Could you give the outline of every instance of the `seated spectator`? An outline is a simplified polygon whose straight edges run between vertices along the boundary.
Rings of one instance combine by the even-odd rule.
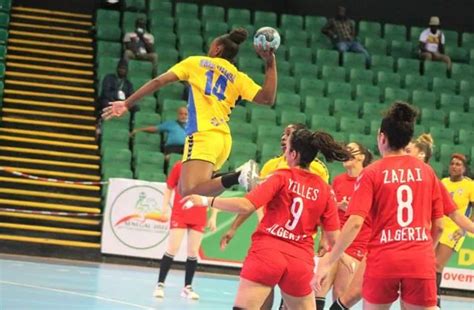
[[[177,109],[177,119],[163,122],[163,123],[156,126],[152,126],[141,128],[134,129],[129,136],[133,136],[139,132],[156,133],[162,132],[167,134],[164,149],[165,158],[168,159],[170,153],[182,154],[184,149],[184,144],[186,136],[185,129],[188,117],[188,111],[186,107],[181,107]]]
[[[336,17],[329,19],[326,25],[322,29],[322,33],[329,37],[335,46],[336,49],[341,53],[349,51],[350,52],[360,53],[364,54],[366,61],[366,65],[369,66],[370,64],[370,55],[360,42],[357,41],[356,36],[355,29],[355,25],[354,21],[348,18],[346,14],[346,8],[339,5]]]
[[[440,21],[439,17],[431,16],[429,23],[429,28],[425,29],[420,35],[419,41],[420,45],[420,57],[422,60],[426,60],[441,61],[446,63],[449,71],[451,68],[451,60],[449,56],[445,54],[444,48],[445,42],[445,37],[442,31],[439,29],[440,25]]]
[[[112,102],[120,100],[124,100],[130,96],[134,92],[132,83],[127,79],[128,70],[127,61],[121,59],[118,64],[116,73],[112,73],[108,74],[103,78],[100,97],[98,99],[97,113],[100,115],[101,111],[106,107]]]
[[[124,37],[123,41],[125,45],[125,50],[124,57],[127,61],[131,59],[146,60],[150,61],[153,66],[153,76],[156,76],[156,68],[158,60],[158,56],[154,51],[154,36],[146,31],[146,21],[142,18],[138,18],[136,21],[136,28],[134,32],[127,32]]]

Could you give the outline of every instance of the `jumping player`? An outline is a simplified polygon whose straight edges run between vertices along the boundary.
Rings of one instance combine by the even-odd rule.
[[[168,207],[173,191],[174,193],[173,206],[171,214],[169,235],[167,249],[161,260],[158,282],[155,288],[153,295],[158,298],[164,298],[164,284],[169,271],[172,265],[174,257],[180,248],[184,235],[187,234],[187,258],[185,266],[185,277],[184,288],[182,289],[181,296],[190,299],[199,299],[199,295],[193,290],[192,285],[193,278],[197,267],[197,257],[205,228],[207,215],[206,209],[202,208],[184,209],[182,203],[180,202],[182,198],[176,190],[181,172],[182,163],[179,160],[173,167],[170,172],[167,181],[163,201],[163,206]],[[207,226],[213,232],[216,228],[216,222],[217,210],[212,210]]]
[[[148,82],[124,101],[113,102],[110,106],[104,109],[103,118],[108,119],[122,116],[142,98],[157,91],[168,84],[179,81],[186,82],[189,90],[188,105],[189,116],[186,131],[187,136],[184,149],[182,170],[178,190],[182,195],[196,194],[211,195],[218,195],[226,189],[239,183],[248,190],[254,185],[258,178],[256,165],[254,161],[250,161],[238,172],[234,172],[212,179],[213,173],[218,170],[227,159],[230,153],[232,141],[228,124],[230,114],[237,101],[241,99],[267,105],[273,105],[277,86],[277,79],[276,60],[273,52],[268,46],[256,46],[256,51],[264,60],[266,67],[264,86],[261,87],[245,74],[241,72],[232,64],[239,51],[239,45],[246,40],[248,34],[245,29],[239,28],[233,30],[229,33],[216,38],[212,43],[208,52],[208,56],[195,56],[187,58],[175,65],[167,72]]]
[[[313,272],[314,264],[313,260],[314,242],[312,236],[317,230],[317,226],[321,224],[327,233],[328,240],[333,244],[338,234],[339,224],[335,203],[331,189],[321,178],[308,171],[309,165],[320,151],[329,160],[345,161],[351,156],[344,146],[337,144],[329,134],[302,129],[294,132],[289,139],[285,154],[289,169],[281,169],[277,171],[244,198],[216,198],[194,195],[183,198],[191,205],[205,205],[230,212],[249,213],[262,206],[266,206],[266,212],[257,230],[253,235],[251,247],[243,265],[239,287],[235,302],[234,309],[259,309],[275,285],[279,285],[286,305],[291,309],[315,309],[314,294],[309,284]]]
[[[439,183],[433,170],[423,162],[406,154],[404,149],[412,138],[417,112],[408,103],[395,102],[382,120],[377,139],[382,159],[367,167],[357,180],[347,212],[349,216],[340,236],[331,251],[319,263],[318,270],[313,279],[313,285],[317,292],[321,289],[321,283],[327,276],[332,264],[336,262],[354,239],[362,226],[365,218],[369,217],[371,221],[372,233],[368,248],[367,262],[362,291],[364,302],[364,309],[389,309],[392,303],[401,295],[401,301],[406,309],[436,309],[436,289],[435,258],[433,248],[433,242],[442,229],[442,219],[443,209]]]
[[[341,229],[347,218],[346,213],[347,207],[353,193],[356,180],[361,173],[363,169],[371,163],[373,157],[369,150],[361,144],[356,142],[351,142],[346,146],[352,155],[351,159],[342,163],[346,172],[335,177],[332,185],[336,198]],[[328,277],[323,284],[322,290],[316,294],[316,310],[323,310],[325,303],[325,297],[332,285],[333,289],[333,300],[335,300],[343,294],[347,289],[353,277],[354,273],[341,264],[347,265],[341,261],[335,264]],[[370,238],[371,230],[367,218],[363,227],[356,238],[349,247],[345,250],[353,270],[357,269],[360,263],[365,256],[367,249],[367,245]],[[320,244],[320,248],[326,247]],[[324,237],[321,241],[323,244]]]

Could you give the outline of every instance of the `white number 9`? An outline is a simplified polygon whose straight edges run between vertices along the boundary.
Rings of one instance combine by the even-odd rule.
[[[302,214],[303,210],[303,201],[301,197],[295,197],[292,204],[290,208],[290,211],[293,217],[293,219],[288,220],[288,221],[284,227],[288,230],[293,230],[297,225]]]

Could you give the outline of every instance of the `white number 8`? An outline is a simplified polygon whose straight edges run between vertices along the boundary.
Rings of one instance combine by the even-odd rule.
[[[293,217],[293,219],[288,220],[288,221],[284,227],[288,230],[292,230],[296,227],[301,216],[303,211],[303,201],[301,197],[295,197],[292,204],[290,208],[290,211]]]
[[[397,190],[397,201],[398,205],[397,210],[397,222],[401,227],[405,227],[409,225],[413,220],[413,205],[412,207],[413,199],[413,193],[411,188],[407,185],[400,185]],[[406,221],[404,218],[404,209],[406,209]],[[403,200],[404,192],[406,192],[406,200]]]

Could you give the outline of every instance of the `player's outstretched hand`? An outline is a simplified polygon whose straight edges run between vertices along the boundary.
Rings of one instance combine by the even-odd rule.
[[[267,44],[261,44],[255,45],[255,49],[257,53],[266,63],[270,63],[274,61],[275,59],[274,50],[271,48],[269,43],[265,43]]]
[[[216,231],[217,227],[216,221],[216,217],[211,216],[207,222],[207,228],[212,232]]]
[[[220,246],[221,250],[225,250],[225,249],[234,236],[235,234],[235,230],[231,229],[230,229],[222,236],[220,242]]]
[[[127,105],[126,107],[125,101],[114,101],[116,102],[111,102],[107,107],[103,109],[102,114],[102,118],[106,120],[112,119],[112,118],[116,117],[120,117],[125,114],[128,110]]]
[[[205,198],[205,197],[198,195],[190,195],[183,197],[180,201],[181,204],[182,202],[184,210],[185,209],[188,209],[192,207],[198,206],[202,206],[207,207],[207,203],[204,202]]]

